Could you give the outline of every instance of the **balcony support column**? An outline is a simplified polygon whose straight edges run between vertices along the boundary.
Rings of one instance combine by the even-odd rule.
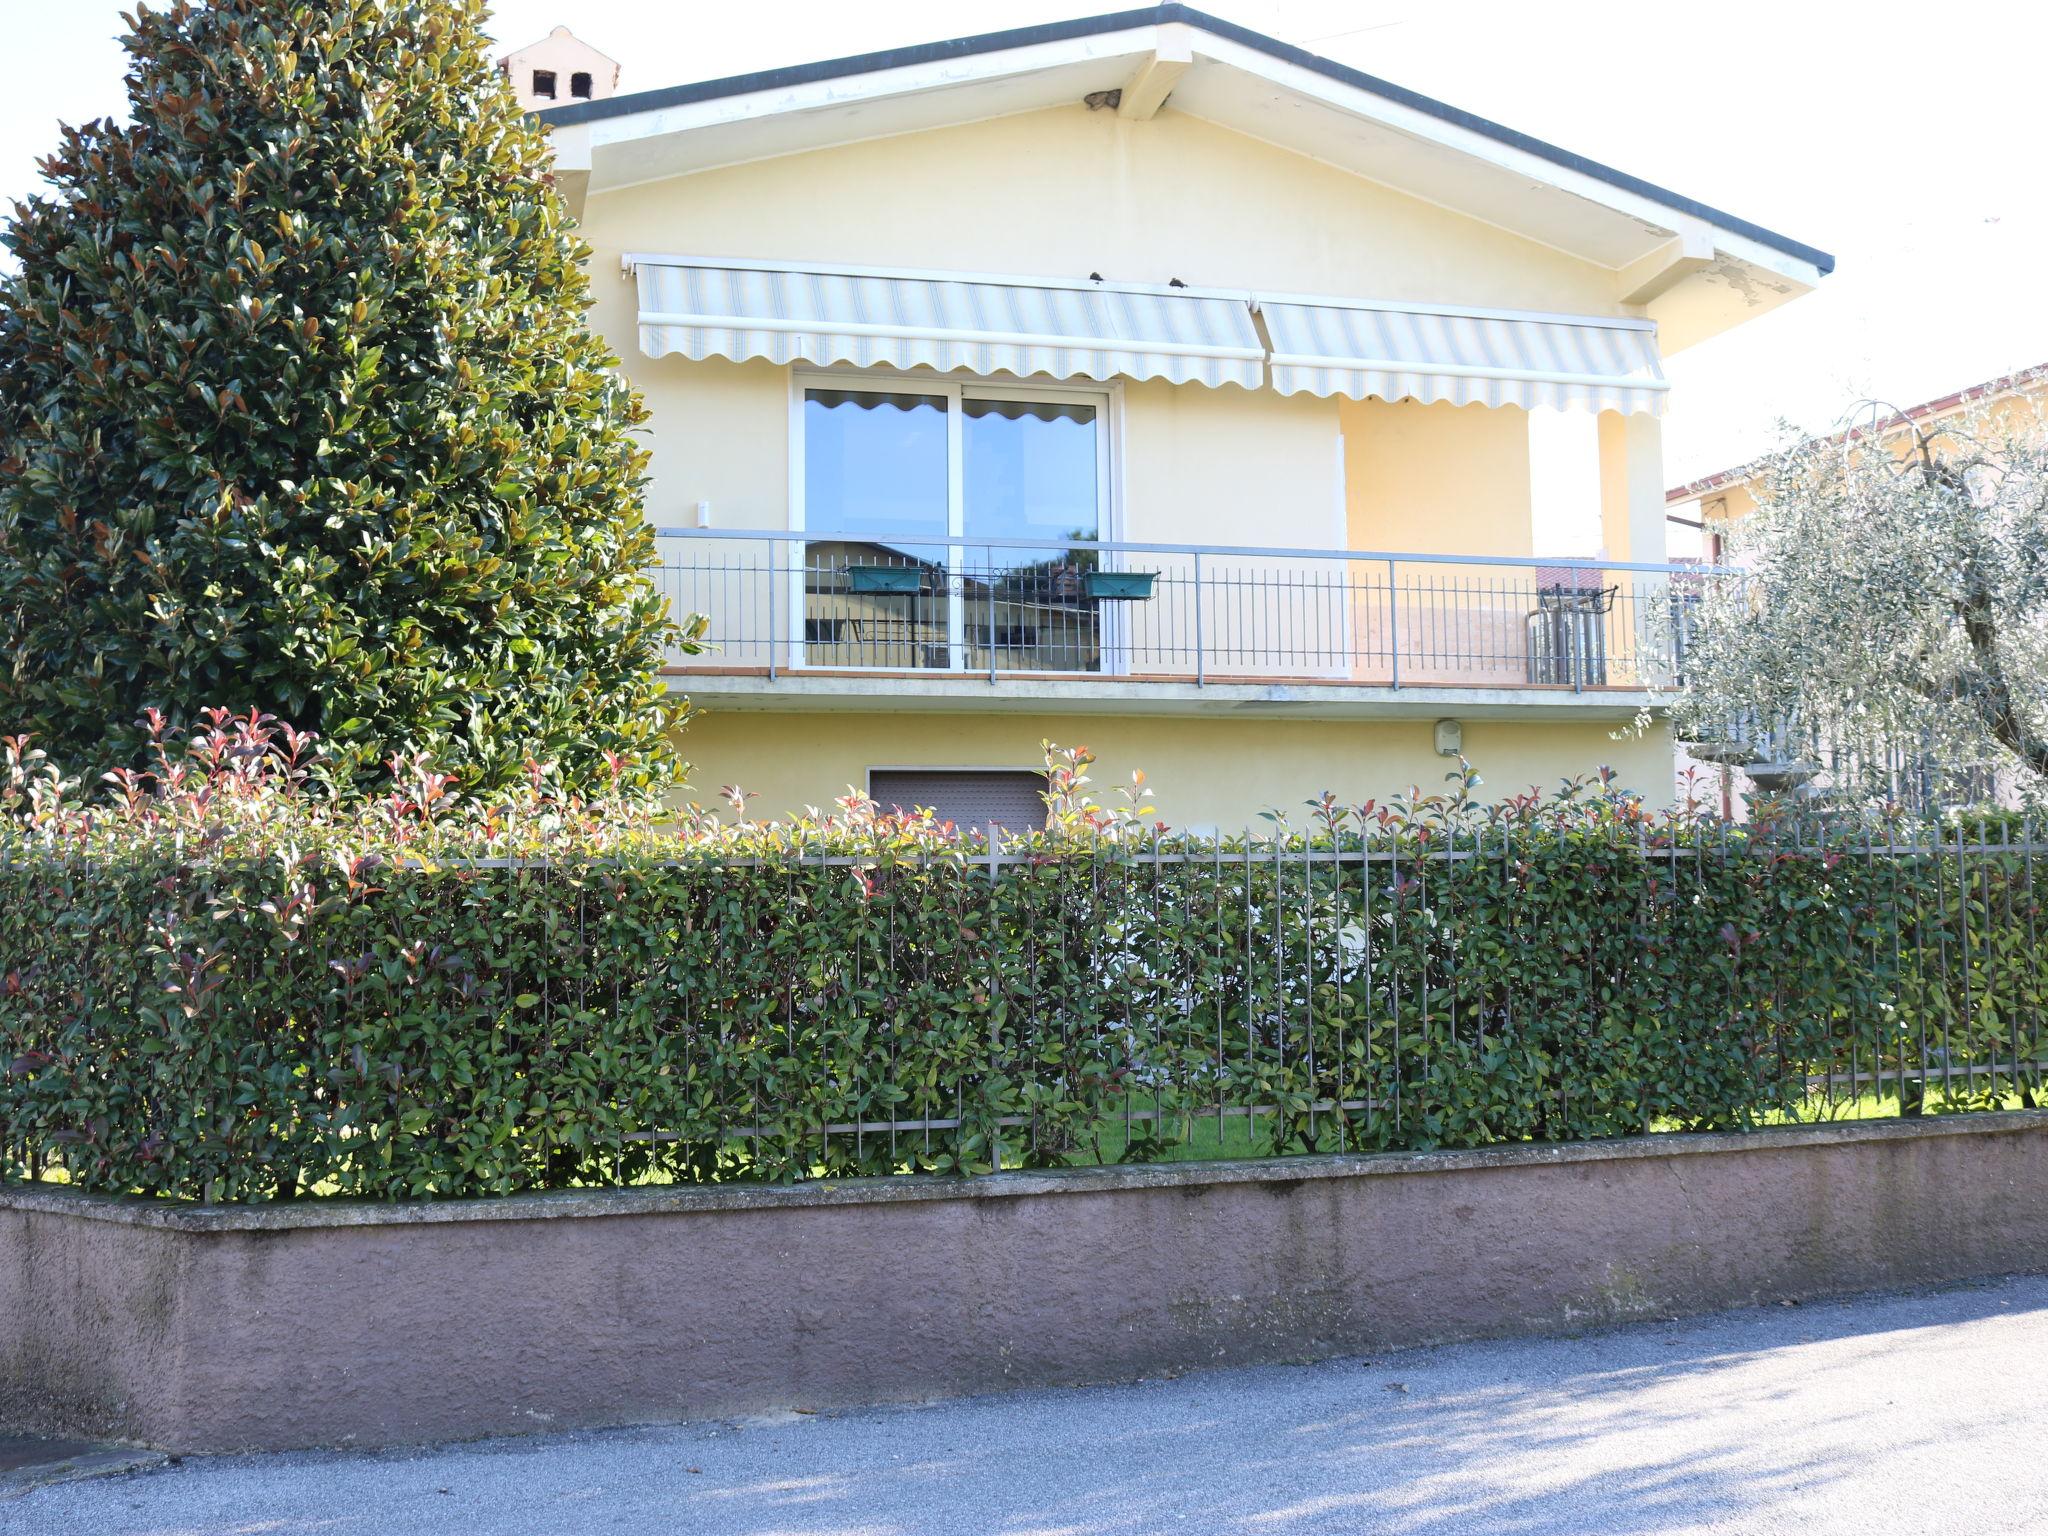
[[[1626,415],[1606,411],[1598,417],[1601,500],[1602,542],[1609,559],[1646,563],[1663,563],[1666,559],[1666,530],[1661,421],[1645,411]]]
[[[1664,484],[1660,420],[1651,414],[1605,412],[1599,416],[1600,483],[1603,545],[1608,559],[1661,564],[1667,559]],[[1613,583],[1621,590],[1612,616],[1608,621],[1608,645],[1615,651],[1616,677],[1635,686],[1660,686],[1673,680],[1675,664],[1670,635],[1670,587],[1667,579],[1634,572]]]

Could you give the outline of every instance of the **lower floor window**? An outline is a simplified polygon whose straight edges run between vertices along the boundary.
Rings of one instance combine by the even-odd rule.
[[[1047,819],[1045,774],[1026,770],[982,770],[896,768],[870,770],[869,795],[884,811],[909,813],[927,807],[942,821],[950,821],[964,831],[986,832],[991,825],[1012,833],[1042,829]]]

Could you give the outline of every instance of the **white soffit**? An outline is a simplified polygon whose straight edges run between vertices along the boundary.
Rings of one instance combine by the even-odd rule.
[[[1094,92],[1118,89],[1150,51],[1152,28],[920,64],[599,119],[590,124],[596,161],[593,190],[602,191],[734,164],[1078,103]]]
[[[1546,164],[1541,171],[1505,163],[1530,157],[1470,134],[1464,146],[1445,141],[1458,131],[1389,103],[1384,117],[1339,104],[1338,98],[1363,94],[1308,72],[1268,61],[1271,68],[1299,78],[1278,80],[1245,70],[1241,61],[1204,54],[1175,90],[1172,107],[1439,206],[1443,206],[1599,264],[1619,267],[1673,236],[1677,215],[1665,212],[1663,225],[1613,206],[1607,196],[1588,197],[1583,189],[1566,190],[1546,179],[1566,173]],[[1212,47],[1229,51],[1231,44],[1218,41]]]

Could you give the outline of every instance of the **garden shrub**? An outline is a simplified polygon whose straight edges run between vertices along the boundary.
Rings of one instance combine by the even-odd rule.
[[[1268,838],[1201,839],[1166,831],[1139,801],[1105,807],[1091,797],[1082,751],[1055,758],[1048,830],[994,845],[850,797],[829,814],[779,824],[659,811],[627,795],[576,798],[536,768],[523,798],[478,804],[418,762],[397,761],[388,794],[350,807],[304,794],[308,740],[259,716],[222,716],[89,808],[22,742],[9,744],[0,872],[0,1149],[16,1173],[62,1177],[86,1189],[239,1202],[320,1193],[386,1198],[503,1193],[584,1183],[950,1172],[1168,1152],[1200,1116],[1245,1109],[1265,1151],[1413,1148],[1715,1128],[1835,1111],[1875,1074],[1932,1073],[1954,1103],[2001,1102],[2042,1052],[2032,855],[1887,852],[1887,828],[1727,824],[1686,811],[1655,813],[1603,780],[1482,807],[1461,782],[1444,795],[1345,808],[1327,797]]]

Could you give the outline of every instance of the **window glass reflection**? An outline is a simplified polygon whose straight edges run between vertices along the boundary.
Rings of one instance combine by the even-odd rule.
[[[1084,586],[1084,573],[1096,564],[1095,552],[1005,544],[1004,539],[1093,540],[1099,537],[1097,408],[1085,403],[968,398],[962,402],[964,508],[963,532],[973,541],[965,552],[972,575],[965,585],[964,635],[970,667],[1050,671],[1097,670],[1100,656],[1099,615]]]
[[[947,398],[924,393],[815,389],[804,392],[805,572],[804,640],[810,665],[917,669],[950,667],[949,631],[955,599],[949,588],[947,547],[918,542],[918,535],[946,535],[949,525]],[[835,534],[873,535],[859,540]]]
[[[943,546],[915,545],[914,534],[946,534],[948,521],[947,399],[943,396],[847,390],[808,389],[805,393],[804,452],[806,530],[820,534],[855,531],[886,534],[889,547],[909,556],[944,566]]]

